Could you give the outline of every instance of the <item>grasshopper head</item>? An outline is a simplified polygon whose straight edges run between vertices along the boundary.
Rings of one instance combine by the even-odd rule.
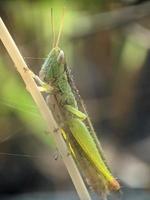
[[[43,65],[41,70],[39,74],[41,80],[42,80],[48,83],[53,81],[54,80],[58,78],[64,73],[65,61],[64,52],[58,47],[56,47],[52,49]]]
[[[55,35],[53,19],[53,11],[51,8],[51,18],[52,26],[53,44],[53,49],[52,49],[44,63],[40,72],[39,75],[41,79],[42,80],[48,83],[54,81],[58,78],[64,73],[65,69],[64,70],[65,64],[64,52],[58,47],[60,38],[62,32],[64,20],[65,9],[63,9],[62,19],[61,22],[58,34],[57,40],[55,42]]]

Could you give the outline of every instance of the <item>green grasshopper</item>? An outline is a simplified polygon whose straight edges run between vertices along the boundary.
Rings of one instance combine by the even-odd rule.
[[[101,193],[103,196],[107,196],[110,190],[117,191],[121,188],[118,182],[112,175],[107,165],[103,156],[102,150],[88,115],[83,102],[76,88],[71,76],[70,71],[66,63],[64,53],[58,46],[62,26],[61,25],[57,40],[41,68],[39,75],[40,81],[44,91],[48,92],[47,102],[52,111],[55,119],[59,125],[60,129],[65,141],[68,146],[69,151],[72,155],[88,185],[90,185],[97,193]]]

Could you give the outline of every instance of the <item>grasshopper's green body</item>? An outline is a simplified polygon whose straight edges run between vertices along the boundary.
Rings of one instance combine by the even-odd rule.
[[[62,126],[61,128],[66,135],[67,140],[71,147],[71,151],[75,158],[80,168],[85,168],[85,175],[90,182],[91,186],[95,187],[93,182],[96,181],[98,182],[95,190],[99,190],[96,188],[101,187],[98,189],[103,191],[102,192],[106,193],[110,190],[119,190],[120,187],[118,182],[116,180],[111,174],[105,163],[103,158],[102,153],[95,140],[95,136],[93,134],[93,130],[89,128],[92,125],[88,125],[86,113],[81,112],[78,107],[80,107],[75,93],[71,86],[66,68],[66,64],[63,51],[56,47],[52,49],[52,50],[44,63],[40,72],[40,78],[45,82],[53,87],[53,91],[49,94],[54,96],[56,105],[59,110],[59,115],[61,115],[60,119],[56,116],[55,109],[52,109],[57,122]],[[86,176],[91,176],[95,178],[93,178]]]

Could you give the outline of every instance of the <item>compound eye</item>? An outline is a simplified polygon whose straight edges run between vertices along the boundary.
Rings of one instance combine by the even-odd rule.
[[[61,64],[64,64],[65,62],[64,52],[61,50],[57,58],[57,62]]]

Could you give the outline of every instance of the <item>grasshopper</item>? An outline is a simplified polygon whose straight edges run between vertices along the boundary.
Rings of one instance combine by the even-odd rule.
[[[74,83],[68,67],[66,62],[64,52],[58,46],[61,33],[62,29],[62,22],[61,24],[57,40],[54,44],[52,49],[45,60],[44,64],[43,64],[39,74],[39,82],[41,83],[43,90],[48,94],[47,99],[47,103],[52,111],[55,119],[59,125],[60,129],[68,148],[87,183],[89,185],[93,188],[94,191],[101,194],[106,198],[108,193],[111,191],[118,191],[120,188],[118,181],[114,178],[109,169],[104,158],[101,146],[96,135],[93,127],[84,105],[84,104]]]

